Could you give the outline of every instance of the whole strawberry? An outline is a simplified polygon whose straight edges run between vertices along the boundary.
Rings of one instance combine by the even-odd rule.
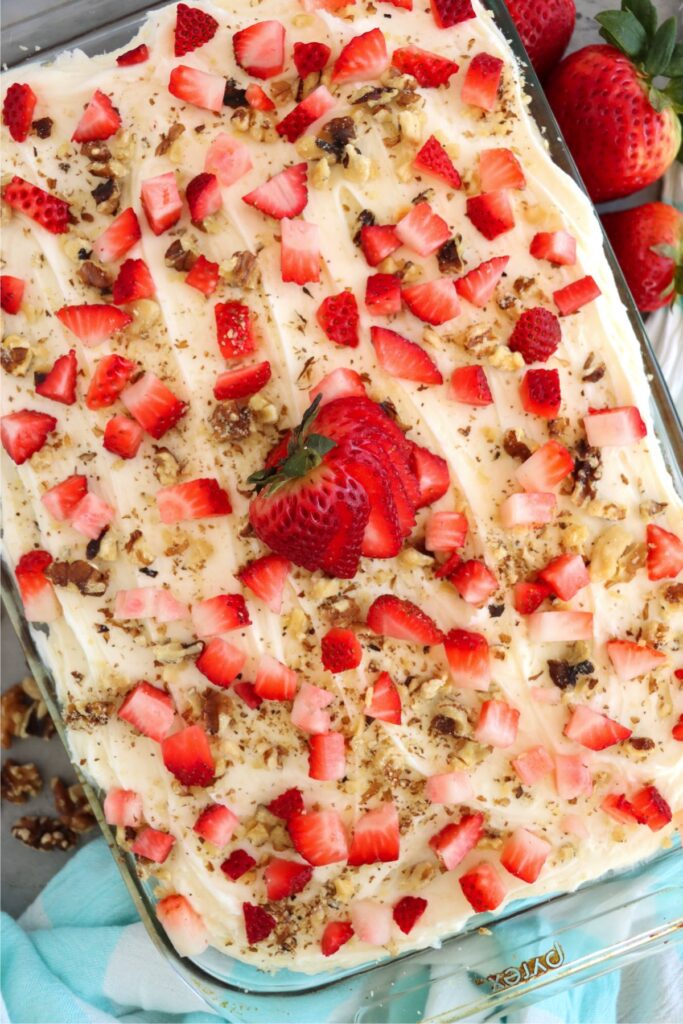
[[[523,42],[536,73],[542,78],[559,62],[569,42],[574,28],[576,11],[574,0],[506,0],[506,5]]]
[[[683,214],[672,206],[658,201],[602,216],[604,226],[637,306],[641,312],[653,311],[674,301],[676,294],[683,294]]]
[[[609,45],[589,45],[565,58],[551,74],[546,85],[546,93],[591,198],[596,202],[602,202],[630,194],[656,181],[675,159],[682,138],[677,115],[683,108],[683,54],[676,44],[676,19],[672,17],[658,28],[656,10],[649,0],[640,0],[636,7],[638,17],[630,10],[608,11],[598,15],[602,35]],[[670,79],[667,85],[653,85],[666,78]]]

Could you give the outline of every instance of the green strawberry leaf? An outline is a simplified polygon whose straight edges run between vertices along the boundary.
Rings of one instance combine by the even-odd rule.
[[[628,11],[606,11],[596,15],[596,20],[602,26],[600,34],[608,42],[615,46],[628,56],[636,60],[646,50],[648,39],[646,31],[634,14]]]
[[[683,113],[683,76],[671,79],[666,87],[662,90],[663,94],[667,97],[674,109],[678,114]]]
[[[648,98],[651,105],[656,112],[660,113],[665,109],[671,105],[669,99],[659,89],[654,86],[650,86],[648,90]]]
[[[668,77],[676,77],[683,76],[683,43],[678,43],[674,46],[671,58],[665,72]]]
[[[676,41],[677,25],[677,19],[673,16],[660,25],[648,50],[644,63],[644,70],[653,77],[665,73],[671,59]]]
[[[674,260],[677,258],[677,251],[675,246],[663,243],[651,246],[650,250],[657,255]]]
[[[305,445],[307,449],[322,457],[330,451],[336,446],[336,442],[322,435],[316,434],[309,434],[306,439]]]
[[[654,37],[657,26],[657,11],[651,0],[622,0],[621,7],[622,11],[630,11],[643,27],[649,38]]]
[[[247,478],[247,483],[252,485],[257,493],[266,488],[266,495],[271,496],[288,481],[303,477],[320,464],[327,453],[336,447],[336,442],[322,435],[309,432],[318,412],[323,397],[319,394],[314,401],[305,412],[300,424],[292,431],[287,448],[287,455],[274,466],[254,472]]]

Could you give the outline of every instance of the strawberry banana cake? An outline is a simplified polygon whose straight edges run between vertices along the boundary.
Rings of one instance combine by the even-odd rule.
[[[628,866],[670,844],[683,803],[682,510],[652,431],[647,384],[637,345],[606,264],[595,216],[583,194],[552,164],[528,112],[518,70],[494,20],[476,0],[358,4],[338,10],[267,0],[257,5],[173,5],[151,16],[130,49],[91,60],[79,52],[8,75],[3,92],[3,417],[5,538],[26,613],[58,686],[74,758],[106,794],[105,815],[142,874],[157,876],[158,916],[181,954],[196,955],[210,945],[264,968],[316,971],[435,943],[479,912],[500,910],[509,900],[572,889],[607,869]]]

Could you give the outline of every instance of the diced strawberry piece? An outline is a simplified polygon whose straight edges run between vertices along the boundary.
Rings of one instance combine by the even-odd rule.
[[[594,279],[590,276],[586,276],[552,293],[553,298],[561,316],[566,316],[575,312],[583,306],[600,296],[601,292]]]
[[[23,555],[15,567],[15,575],[23,606],[25,618],[30,622],[52,622],[61,615],[61,608],[51,581],[45,576],[45,571],[52,562],[52,558],[48,552],[37,549]]]
[[[554,769],[554,762],[545,747],[539,745],[524,752],[512,760],[512,766],[524,785],[532,786]]]
[[[15,175],[2,190],[2,198],[10,207],[24,214],[53,234],[60,234],[68,231],[69,204],[34,185]]]
[[[505,887],[493,865],[488,862],[482,862],[460,877],[459,883],[468,902],[477,913],[481,913],[495,910],[503,901],[506,894]]]
[[[502,502],[499,511],[501,524],[506,529],[517,527],[528,527],[539,526],[552,521],[554,515],[557,502],[556,496],[551,493],[517,493],[511,495]]]
[[[235,881],[240,878],[256,864],[256,860],[248,853],[244,850],[238,849],[232,852],[227,859],[222,862],[220,867],[226,876]]]
[[[514,228],[514,217],[507,191],[502,190],[469,197],[466,202],[466,214],[477,230],[489,241]]]
[[[195,663],[198,670],[214,685],[227,688],[242,670],[246,661],[246,656],[243,652],[223,638],[216,637],[210,640]]]
[[[354,934],[360,941],[376,946],[385,946],[390,942],[393,916],[391,907],[371,899],[361,899],[355,901],[351,906],[351,922]]]
[[[264,873],[268,899],[275,901],[287,898],[302,891],[311,879],[313,875],[313,869],[310,865],[277,857],[272,857],[267,866]]]
[[[158,623],[166,623],[188,618],[190,614],[190,610],[187,605],[177,600],[169,590],[164,588],[159,588],[157,595],[155,604],[156,608],[155,613],[155,618]]]
[[[187,275],[185,279],[185,283],[199,291],[207,297],[213,294],[218,284],[219,278],[219,265],[212,261],[207,260],[203,255],[200,255]]]
[[[277,924],[277,920],[262,907],[246,902],[242,905],[247,943],[251,946],[263,940],[268,937]]]
[[[141,259],[126,259],[121,266],[113,287],[113,298],[115,303],[124,304],[155,296],[156,289],[150,272],[145,262]]]
[[[458,64],[436,54],[415,46],[407,46],[394,51],[391,60],[392,65],[403,74],[411,75],[422,88],[437,87],[448,84],[449,80],[458,70]],[[459,181],[453,187],[460,188]]]
[[[301,791],[296,788],[291,788],[272,800],[267,806],[269,811],[277,817],[278,817],[288,822],[293,815],[304,813],[304,803]]]
[[[447,152],[432,134],[418,152],[413,161],[413,167],[419,172],[430,174],[442,180],[455,189],[460,189],[462,182],[459,174]],[[458,66],[452,65],[456,70]]]
[[[514,585],[514,606],[516,611],[523,615],[529,615],[536,611],[546,598],[550,596],[550,588],[541,582],[519,582]]]
[[[607,652],[618,677],[622,681],[629,681],[649,673],[666,661],[666,655],[646,645],[641,645],[625,640],[614,639],[607,642]]]
[[[368,717],[392,724],[401,724],[402,717],[401,698],[395,683],[387,672],[382,672],[371,686],[370,702],[366,704],[365,713]]]
[[[72,136],[72,141],[83,142],[107,139],[116,133],[121,125],[121,117],[108,96],[97,89],[88,104]]]
[[[379,273],[369,277],[366,282],[365,305],[369,312],[375,316],[390,316],[401,311],[401,292],[400,279],[393,274]]]
[[[217,113],[222,110],[226,84],[224,77],[204,71],[185,65],[179,65],[171,70],[168,86],[169,93],[186,103]],[[151,221],[148,211],[145,210],[152,228],[156,234],[160,234]],[[173,172],[158,176],[164,178],[172,177],[175,183]]]
[[[307,129],[334,107],[337,101],[324,85],[320,85],[299,103],[275,126],[277,133],[293,144]]]
[[[210,637],[217,634],[241,628],[251,624],[246,604],[241,594],[223,594],[202,601],[192,606],[192,620],[195,633],[200,638]]]
[[[329,733],[311,735],[309,739],[309,776],[314,779],[322,781],[336,781],[343,778],[346,774],[345,740],[343,734],[338,732],[327,732]]]
[[[443,642],[443,634],[429,616],[421,609],[410,601],[401,599],[393,595],[387,594],[377,597],[368,610],[366,622],[369,628],[380,635],[428,646]]]
[[[172,698],[168,694],[146,682],[142,681],[129,691],[119,709],[117,716],[132,725],[142,734],[159,742],[165,738],[172,728],[175,716],[175,710]]]
[[[478,407],[493,404],[493,399],[485,372],[481,365],[473,364],[473,365],[457,367],[454,371],[450,381],[449,394],[455,401],[465,404]]]
[[[245,90],[246,99],[250,108],[265,111],[271,111],[275,109],[275,105],[263,88],[255,83],[250,83]]]
[[[496,104],[504,63],[501,59],[486,53],[477,53],[471,60],[464,79],[461,94],[462,101],[488,111],[492,110]]]
[[[170,171],[142,181],[141,186],[141,200],[147,221],[154,234],[160,235],[174,225],[179,220],[182,210],[182,200],[179,193],[174,172]]]
[[[206,950],[209,941],[206,927],[202,918],[194,909],[185,896],[178,894],[171,894],[159,901],[156,907],[157,916],[178,953],[182,956],[198,956]]]
[[[308,683],[304,682],[297,693],[292,706],[291,717],[292,724],[297,728],[311,735],[328,733],[330,729],[330,715],[325,709],[334,701],[334,695],[328,691]]]
[[[117,57],[116,61],[119,66],[129,66],[145,62],[149,59],[149,48],[143,43],[134,48],[125,52]]]
[[[356,866],[373,863],[399,860],[400,842],[398,813],[394,803],[390,801],[366,813],[356,822],[348,858],[349,865]]]
[[[175,842],[175,837],[168,833],[147,826],[139,832],[131,846],[131,853],[156,863],[161,864],[166,861]]]
[[[56,315],[60,322],[74,334],[88,347],[95,347],[132,322],[132,317],[128,314],[111,305],[101,304],[83,304],[85,305],[66,306],[56,311]]]
[[[178,3],[176,10],[176,17],[174,49],[175,56],[183,56],[205,44],[213,38],[219,26],[215,18],[200,8],[195,6],[191,7],[183,3]]]
[[[479,560],[471,559],[458,564],[449,576],[449,580],[455,587],[463,600],[471,604],[482,606],[498,588],[498,582],[488,568]]]
[[[540,232],[534,235],[530,247],[530,254],[538,259],[544,259],[556,265],[573,265],[576,261],[576,239],[566,231],[559,230],[552,232]]]
[[[206,154],[204,168],[206,172],[215,174],[221,186],[226,187],[230,186],[251,169],[252,165],[251,153],[248,146],[239,140],[225,133],[219,133],[209,146]]]
[[[372,266],[376,266],[402,245],[393,225],[366,225],[361,228],[360,237],[360,244],[367,262]]]
[[[179,399],[152,372],[146,372],[134,383],[127,386],[121,393],[121,400],[131,414],[149,435],[158,440],[180,420],[187,408],[187,404]],[[177,485],[184,488],[189,485]]]
[[[430,0],[430,5],[434,19],[438,27],[444,29],[475,17],[475,13],[470,0]]]
[[[156,501],[161,521],[167,524],[171,524],[188,520],[202,519],[229,514],[232,510],[228,494],[214,478],[201,478],[161,488],[156,495]]]
[[[676,578],[683,569],[683,541],[675,534],[653,524],[648,524],[646,529],[647,551],[647,572],[649,580],[672,579]]]
[[[270,20],[252,25],[235,33],[233,37],[233,49],[237,64],[254,77],[261,79],[267,79],[282,73],[285,57],[284,52],[285,30],[280,21]]]
[[[549,586],[552,592],[563,601],[569,601],[580,590],[590,583],[590,577],[582,557],[578,555],[565,554],[553,559],[544,569],[539,572],[539,578]]]
[[[403,298],[411,312],[422,321],[430,324],[437,325],[444,323],[458,316],[461,310],[454,283],[446,277],[435,280],[406,287],[402,291]]]
[[[484,308],[494,293],[497,285],[509,261],[509,256],[502,256],[493,258],[481,264],[462,277],[455,281],[455,287],[459,295],[477,307]]]
[[[359,322],[359,314],[355,297],[351,291],[344,291],[339,294],[326,297],[318,309],[316,316],[318,324],[329,339],[340,345],[355,348],[359,342],[358,328]]]
[[[570,718],[564,730],[564,735],[587,748],[596,751],[602,750],[626,739],[631,736],[632,730],[622,725],[610,718],[584,705],[578,705],[574,709]]]
[[[545,362],[556,350],[561,340],[561,330],[558,318],[548,310],[539,306],[527,310],[522,313],[515,326],[508,342],[509,349],[522,354],[525,363],[529,364],[538,361]]]
[[[589,445],[597,447],[622,446],[636,443],[646,435],[647,429],[638,409],[632,406],[628,406],[599,410],[591,409],[588,414],[583,420]]]
[[[16,465],[21,465],[44,446],[48,435],[56,428],[57,420],[51,415],[31,410],[22,410],[0,417],[0,436],[3,446]]]
[[[261,656],[254,682],[256,693],[265,700],[293,700],[297,687],[297,674],[270,655],[265,654]]]
[[[333,83],[368,81],[379,78],[388,67],[390,63],[384,36],[380,29],[376,28],[352,38],[342,49],[334,64],[332,79]]]
[[[161,740],[161,751],[165,767],[185,786],[207,786],[212,783],[215,775],[215,765],[207,737],[201,726],[192,724]]]
[[[281,274],[283,282],[292,282],[301,285],[311,282],[317,282],[320,278],[320,235],[317,225],[300,220],[291,220],[286,217],[281,221]]]
[[[67,354],[58,357],[50,371],[46,374],[35,373],[36,386],[34,391],[43,397],[68,405],[74,404],[76,400],[76,388],[77,364],[75,350],[71,349]]]
[[[480,190],[483,194],[506,189],[524,189],[526,185],[525,176],[517,158],[508,148],[494,148],[481,151],[479,158],[479,170]]]
[[[59,522],[68,520],[79,503],[87,492],[88,485],[86,476],[73,474],[41,495],[41,500],[52,517]]]
[[[155,618],[157,613],[159,595],[162,588],[150,587],[142,587],[125,590],[120,590],[116,593],[114,616],[117,620]]]
[[[501,852],[501,864],[509,872],[516,877],[529,883],[536,881],[552,848],[550,843],[524,828],[517,828],[505,843]]]
[[[102,262],[113,262],[123,257],[141,237],[141,232],[137,216],[132,208],[128,207],[114,219],[107,229],[100,235],[92,247],[94,256]]]
[[[302,212],[308,202],[307,177],[307,164],[303,162],[287,168],[270,178],[262,185],[242,197],[244,202],[265,214],[279,220],[295,217]]]
[[[10,134],[14,141],[19,142],[25,141],[31,128],[33,115],[37,101],[36,95],[28,84],[15,82],[11,84],[7,91],[3,104],[2,117],[3,123],[8,127]]]
[[[483,833],[484,818],[482,814],[477,813],[463,816],[458,823],[452,823],[447,825],[438,833],[429,840],[429,844],[435,851],[447,870],[451,870],[458,866],[466,856],[477,844]]]
[[[25,288],[25,283],[22,279],[9,275],[0,275],[0,305],[3,311],[10,314],[15,314],[19,312]]]
[[[529,493],[549,493],[574,470],[574,461],[566,447],[553,438],[536,450],[515,472],[518,483]]]
[[[530,641],[534,643],[543,642],[571,642],[593,638],[593,618],[592,613],[586,612],[544,611],[530,614],[527,620]]]
[[[260,363],[234,369],[221,374],[216,380],[213,391],[215,397],[220,400],[245,398],[257,393],[267,384],[271,377],[271,369],[270,362],[265,361]]]
[[[585,765],[581,756],[556,754],[555,759],[555,783],[558,794],[562,800],[571,800],[583,795],[590,795],[593,788],[593,781],[590,769]]]
[[[672,729],[672,736],[675,741],[683,742],[683,712],[679,717],[678,721],[674,725]]]
[[[308,863],[317,866],[346,861],[348,856],[348,841],[342,821],[338,813],[333,810],[295,814],[288,820],[288,829],[295,849]]]
[[[333,673],[348,671],[358,667],[362,659],[362,647],[357,637],[350,629],[332,628],[321,640],[322,663],[324,668]]]
[[[601,809],[612,818],[622,824],[639,824],[635,811],[630,801],[626,798],[624,794],[612,793],[606,795],[600,805]]]
[[[215,315],[218,345],[222,355],[226,359],[240,358],[253,352],[257,346],[253,328],[251,311],[248,306],[236,301],[215,304]]]
[[[331,921],[326,925],[321,938],[321,951],[323,956],[328,957],[333,955],[344,945],[350,940],[354,933],[352,923],[345,921]]]
[[[248,707],[252,709],[256,709],[260,707],[263,702],[262,698],[257,695],[254,688],[253,683],[246,681],[236,681],[233,685],[233,690]]]
[[[459,512],[433,512],[426,523],[425,534],[425,547],[427,551],[444,552],[449,552],[461,547],[464,543],[468,529],[467,518]]]
[[[85,401],[87,407],[94,410],[112,405],[126,385],[136,368],[135,363],[117,354],[112,354],[104,357],[98,362],[89,386]]]
[[[310,74],[319,73],[325,68],[331,54],[331,47],[319,42],[295,42],[293,49],[293,60],[300,78],[304,79]]]
[[[226,806],[222,804],[213,804],[204,809],[197,819],[193,827],[193,831],[212,844],[220,848],[225,847],[232,837],[235,829],[239,822],[237,816]]]
[[[276,614],[280,613],[284,588],[289,573],[291,569],[291,563],[282,556],[271,554],[262,557],[251,562],[242,569],[238,575],[241,582],[260,598]]]
[[[488,700],[482,704],[477,725],[474,734],[475,738],[479,743],[499,748],[505,748],[513,744],[517,734],[520,712],[502,700]]]
[[[401,931],[405,934],[409,934],[422,916],[427,908],[428,903],[426,899],[418,897],[406,896],[401,899],[394,907],[393,912],[393,919]]]
[[[398,223],[395,227],[396,234],[400,241],[421,256],[427,256],[436,251],[450,236],[449,227],[442,217],[435,213],[427,202],[423,201],[415,204],[412,208]]]
[[[444,647],[453,683],[458,687],[483,691],[488,690],[491,677],[489,646],[485,637],[478,633],[460,629],[453,629],[444,638]]]
[[[672,820],[672,812],[670,806],[654,785],[647,785],[631,797],[631,803],[639,822],[646,825],[653,832],[661,830]]]
[[[71,513],[71,524],[73,528],[90,539],[97,539],[107,527],[115,515],[114,509],[92,492],[88,492]]]
[[[425,786],[425,794],[428,800],[435,804],[455,804],[466,803],[474,799],[474,790],[470,778],[463,771],[453,771],[446,773],[438,774],[427,778]]]
[[[450,486],[450,476],[447,461],[441,457],[418,445],[412,445],[411,450],[411,461],[418,481],[419,493],[419,502],[416,507],[420,508],[433,503],[443,496]]]
[[[142,798],[139,794],[132,790],[113,788],[107,793],[103,807],[106,822],[111,825],[136,828],[141,824],[143,816]]]
[[[555,369],[531,369],[526,371],[520,386],[520,395],[522,406],[527,413],[549,419],[557,418],[561,405],[561,393],[559,371]]]
[[[217,213],[222,208],[222,199],[220,187],[217,176],[208,172],[202,172],[190,180],[186,188],[186,197],[192,222],[201,225],[205,219]]]
[[[389,329],[373,326],[371,330],[371,340],[378,362],[383,369],[392,376],[425,384],[439,384],[443,382],[441,373],[429,354],[416,343]]]
[[[321,398],[320,407],[342,397],[364,397],[366,393],[365,386],[361,377],[357,372],[341,366],[328,374],[308,393],[311,404],[320,394]]]

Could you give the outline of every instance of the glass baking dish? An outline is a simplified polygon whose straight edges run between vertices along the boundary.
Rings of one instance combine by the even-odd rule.
[[[683,862],[679,841],[635,869],[587,883],[573,893],[512,903],[501,916],[478,915],[466,930],[431,948],[355,968],[311,976],[285,971],[266,973],[211,949],[196,959],[180,958],[156,920],[152,885],[138,876],[134,858],[117,847],[113,831],[104,821],[101,796],[81,777],[101,829],[152,941],[179,976],[211,1007],[234,1022],[313,1022],[317,1021],[400,1022],[483,1019],[575,986],[683,941]],[[605,253],[640,347],[650,385],[653,420],[662,451],[678,492],[683,496],[683,428],[639,316],[606,238]],[[133,35],[144,18],[136,0],[126,0],[127,15],[74,38],[67,27],[81,0],[70,0],[31,18],[31,39],[44,42],[39,59],[54,57],[68,45],[95,54],[120,47]],[[509,41],[526,82],[531,114],[543,131],[553,161],[583,187],[574,164],[502,0],[483,0]],[[39,654],[42,628],[28,626],[10,569],[2,562],[3,601],[65,748],[68,742],[52,679]],[[10,50],[20,53],[21,22],[15,22]],[[111,9],[107,2],[97,2],[105,22]]]

